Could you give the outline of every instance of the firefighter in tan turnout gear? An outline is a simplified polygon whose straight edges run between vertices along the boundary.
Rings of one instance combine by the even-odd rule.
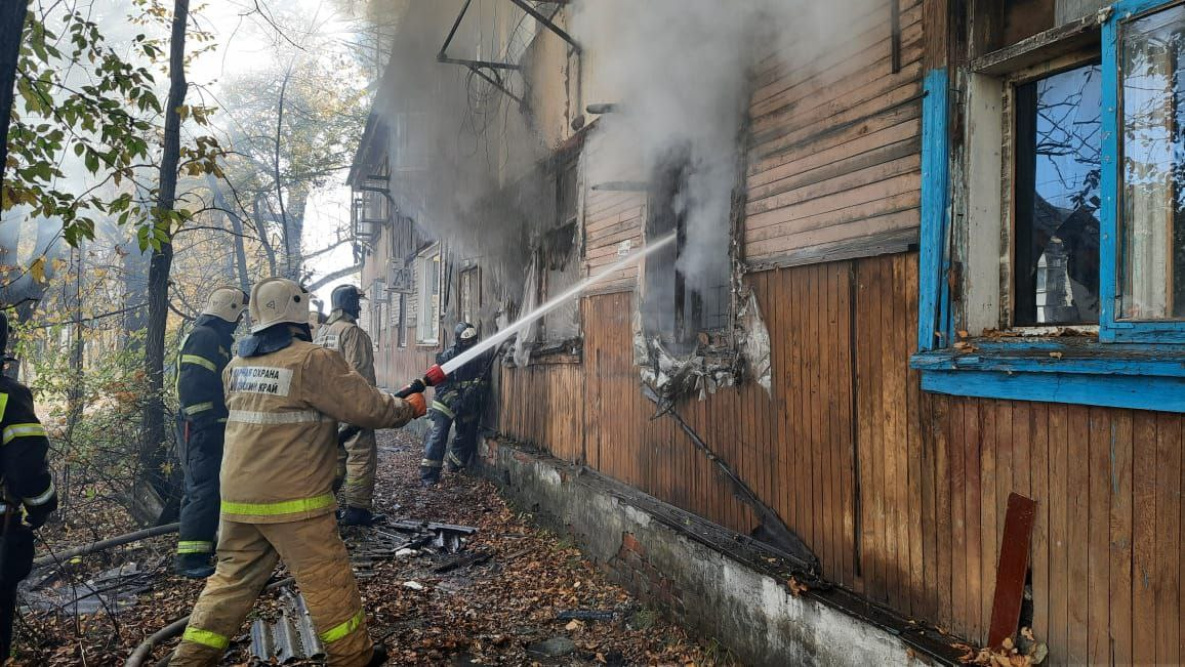
[[[376,384],[373,347],[370,336],[356,323],[361,313],[360,300],[366,297],[354,285],[343,285],[334,289],[331,295],[332,311],[325,325],[320,327],[315,342],[324,347],[340,352],[352,368],[372,385]],[[341,526],[370,525],[373,521],[372,507],[377,465],[377,442],[373,429],[363,429],[344,443],[344,447],[339,453],[339,468],[344,468],[344,483],[341,489],[342,510],[339,516]]]
[[[228,413],[221,477],[221,527],[217,550],[217,567],[199,598],[171,665],[215,665],[236,634],[279,560],[283,560],[305,598],[331,665],[377,665],[386,660],[385,652],[371,642],[359,593],[333,513],[335,501],[332,491],[335,468],[337,425],[339,421],[370,428],[396,428],[426,412],[422,396],[402,400],[382,393],[354,371],[339,354],[311,343],[308,328],[309,294],[293,281],[273,277],[256,284],[249,299],[253,335],[239,343],[239,353],[224,372]]]

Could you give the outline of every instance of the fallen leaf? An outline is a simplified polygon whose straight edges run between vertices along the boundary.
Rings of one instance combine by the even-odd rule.
[[[791,577],[787,580],[787,584],[793,596],[797,597],[803,593],[808,592],[809,587],[803,584],[793,577]]]
[[[951,645],[952,648],[963,652],[959,659],[960,662],[971,662],[975,660],[976,656],[975,650],[970,645],[963,643],[955,643]]]

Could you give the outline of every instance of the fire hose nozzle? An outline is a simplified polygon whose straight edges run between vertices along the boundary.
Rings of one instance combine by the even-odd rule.
[[[395,393],[395,396],[399,398],[406,398],[413,394],[424,392],[427,387],[438,385],[444,381],[447,377],[440,365],[433,365],[426,373],[422,379],[417,379]]]
[[[424,383],[429,386],[435,386],[440,384],[446,380],[447,376],[441,366],[437,364],[428,369],[423,379]]]

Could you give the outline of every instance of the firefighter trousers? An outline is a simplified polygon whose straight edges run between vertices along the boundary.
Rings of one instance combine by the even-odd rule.
[[[220,510],[220,487],[219,478],[224,442],[224,424],[218,422],[200,426],[191,421],[182,422],[182,443],[181,462],[184,474],[185,492],[180,511],[180,524],[177,551],[178,555],[195,554],[213,554]]]
[[[421,480],[428,482],[438,482],[446,459],[451,469],[464,468],[470,461],[476,450],[480,421],[476,415],[461,414],[455,419],[447,413],[434,406],[428,413],[431,427],[425,439],[424,456],[421,462],[420,473]],[[455,420],[456,433],[450,448],[448,444],[449,434]]]
[[[20,526],[10,526],[9,531],[0,544],[0,664],[6,663],[11,651],[16,608],[17,586],[30,573],[34,554],[34,538],[32,532]]]
[[[244,621],[279,560],[283,560],[305,598],[316,630],[326,650],[329,665],[353,667],[367,664],[372,657],[373,645],[367,631],[365,614],[345,546],[340,538],[334,514],[325,514],[295,522],[271,524],[253,524],[223,521],[219,538],[217,570],[209,579],[195,606],[182,639],[170,663],[175,666],[209,666],[217,664],[232,638],[238,634]]]
[[[374,430],[364,429],[347,441],[339,451],[339,470],[344,469],[344,483],[341,488],[340,493],[342,504],[351,507],[356,507],[368,510],[372,508],[377,466],[377,442]]]

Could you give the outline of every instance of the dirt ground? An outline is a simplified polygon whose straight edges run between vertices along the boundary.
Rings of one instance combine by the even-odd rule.
[[[584,558],[567,538],[535,529],[529,515],[515,514],[487,481],[464,475],[446,476],[442,484],[428,491],[418,487],[419,442],[405,433],[380,433],[380,473],[375,505],[392,519],[416,519],[478,527],[465,546],[468,552],[490,554],[489,561],[439,575],[432,570],[452,556],[426,555],[375,561],[360,583],[373,637],[387,645],[395,665],[699,665],[734,664],[715,642],[698,640],[630,597]],[[59,588],[133,561],[143,570],[136,604],[123,611],[107,607],[82,617],[58,611],[24,611],[17,623],[15,665],[122,665],[130,651],[145,637],[188,612],[200,591],[200,584],[168,575],[167,567],[175,537],[166,536],[37,572],[31,580],[56,573],[44,586]],[[39,554],[126,532],[132,526],[120,508],[113,504],[76,499],[65,520],[46,529]],[[249,641],[246,623],[223,664],[248,664]],[[568,610],[612,611],[613,620],[585,621],[558,620],[557,615]],[[570,639],[566,656],[543,656],[538,651],[540,643],[558,638]],[[274,616],[277,596],[265,592],[253,615]],[[368,529],[347,529],[347,543],[365,542]],[[172,649],[172,642],[154,653],[154,662]],[[409,589],[405,582],[418,582],[424,590]]]

